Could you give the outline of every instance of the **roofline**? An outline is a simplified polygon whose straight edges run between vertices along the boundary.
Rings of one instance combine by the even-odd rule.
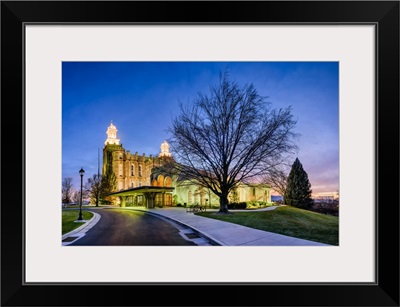
[[[149,192],[144,190],[154,190],[155,192],[159,192],[166,191],[171,192],[176,188],[172,187],[168,187],[152,186],[140,186],[138,187],[132,188],[130,189],[122,190],[115,192],[107,194],[109,196],[118,196],[118,194],[125,194],[131,192]]]

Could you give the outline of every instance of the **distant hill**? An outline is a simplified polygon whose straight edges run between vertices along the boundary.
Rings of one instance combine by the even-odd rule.
[[[273,202],[278,201],[282,201],[283,199],[283,197],[278,195],[271,195],[271,201]]]

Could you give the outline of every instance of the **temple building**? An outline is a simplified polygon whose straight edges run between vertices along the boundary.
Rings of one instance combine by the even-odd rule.
[[[116,179],[116,184],[115,191],[111,194],[116,204],[123,207],[128,206],[144,206],[149,208],[178,205],[189,205],[198,204],[209,207],[210,205],[219,206],[219,198],[209,190],[203,187],[188,183],[187,181],[180,177],[167,172],[162,167],[167,163],[173,161],[173,156],[169,149],[169,145],[165,140],[160,146],[160,153],[156,156],[143,154],[139,156],[138,152],[132,153],[124,148],[117,136],[117,128],[112,122],[106,131],[107,137],[103,150],[103,159],[102,176],[113,173]],[[229,196],[232,202],[258,201],[271,202],[270,190],[267,186],[261,185],[249,185],[242,184]]]

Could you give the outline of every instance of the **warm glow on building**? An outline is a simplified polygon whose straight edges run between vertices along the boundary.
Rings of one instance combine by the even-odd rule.
[[[106,133],[108,137],[106,141],[105,140],[105,145],[109,144],[113,144],[118,145],[120,144],[120,139],[117,138],[117,130],[116,126],[114,126],[112,122],[108,128]]]
[[[161,147],[161,153],[160,151],[159,157],[171,157],[171,152],[170,154],[169,149],[170,145],[165,141],[161,144],[160,149]]]
[[[116,203],[123,207],[128,206],[145,206],[149,208],[154,208],[155,206],[190,205],[198,204],[208,206],[219,206],[219,197],[207,189],[184,180],[178,176],[171,174],[159,167],[173,160],[171,152],[169,150],[170,146],[165,140],[160,146],[161,151],[158,156],[133,154],[124,148],[117,137],[117,128],[111,123],[107,131],[107,137],[103,151],[103,177],[110,168],[115,176],[116,182],[116,186],[113,194],[115,198]],[[269,187],[261,185],[251,185],[239,184],[229,197],[231,202],[244,202],[248,201],[257,202],[271,202],[270,191]]]

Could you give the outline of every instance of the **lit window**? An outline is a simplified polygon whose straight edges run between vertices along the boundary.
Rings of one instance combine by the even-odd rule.
[[[160,187],[164,186],[164,176],[163,175],[159,175],[158,178],[158,186],[162,186]]]
[[[172,179],[170,177],[166,177],[165,182],[165,186],[170,187],[172,186]]]

